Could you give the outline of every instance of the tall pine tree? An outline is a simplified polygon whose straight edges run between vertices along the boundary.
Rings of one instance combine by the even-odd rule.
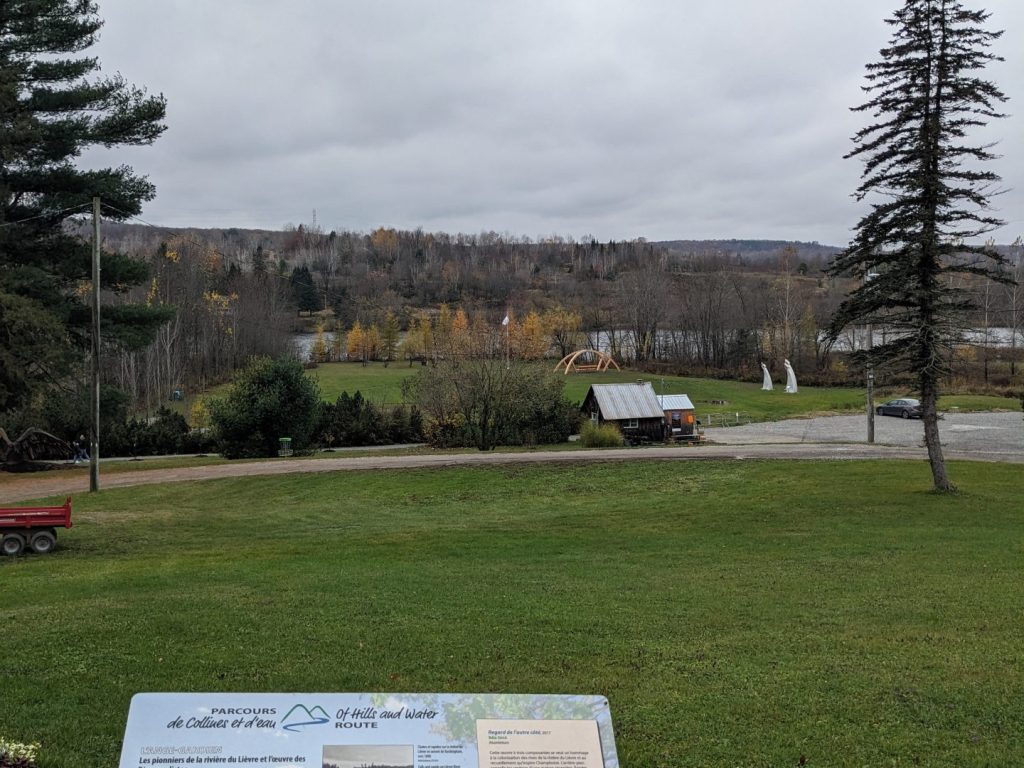
[[[835,338],[845,326],[872,322],[889,328],[886,343],[873,349],[870,361],[915,373],[921,400],[924,433],[936,490],[951,490],[939,439],[937,397],[951,347],[959,340],[971,302],[970,294],[957,287],[956,276],[972,274],[999,280],[1002,257],[990,248],[969,243],[1004,223],[988,214],[988,196],[999,177],[981,165],[994,157],[988,146],[970,142],[968,133],[1000,115],[998,107],[1007,97],[979,73],[991,62],[1002,60],[989,49],[1002,33],[984,29],[989,13],[969,10],[955,0],[907,0],[889,21],[894,33],[879,62],[867,65],[867,102],[854,110],[869,113],[874,122],[854,135],[855,148],[848,156],[862,158],[865,167],[855,198],[871,198],[871,210],[858,223],[853,241],[831,266],[832,274],[849,274],[862,279],[861,285],[846,298],[832,319],[831,333]]]
[[[86,0],[3,0],[0,4],[0,414],[29,404],[51,385],[62,381],[89,345],[87,291],[90,278],[90,244],[68,232],[63,224],[70,215],[85,212],[93,195],[101,197],[106,217],[117,219],[140,213],[142,203],[155,195],[153,186],[126,166],[83,171],[74,164],[85,148],[149,144],[162,133],[166,103],[125,82],[120,76],[102,77],[96,59],[81,54],[94,42],[101,25],[95,4]],[[104,309],[104,342],[136,346],[146,343],[159,325],[167,319],[167,310],[121,303]],[[145,265],[117,254],[103,254],[102,288],[120,291],[145,279]]]

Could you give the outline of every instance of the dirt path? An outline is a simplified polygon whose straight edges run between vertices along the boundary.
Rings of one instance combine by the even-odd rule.
[[[845,460],[875,458],[909,460],[923,460],[927,456],[922,448],[907,446],[802,443],[762,444],[744,445],[707,445],[699,447],[653,447],[649,448],[508,453],[442,454],[407,456],[376,456],[325,458],[267,462],[252,461],[170,469],[142,470],[101,475],[101,488],[106,489],[172,482],[182,482],[234,477],[303,473],[487,465],[501,465],[535,463],[567,463],[646,460],[771,459],[814,460]],[[88,491],[88,475],[67,476],[60,472],[30,475],[4,483],[0,488],[0,502],[17,502],[32,499],[82,493]],[[1024,455],[1011,456],[995,453],[948,451],[947,458],[1024,463]]]

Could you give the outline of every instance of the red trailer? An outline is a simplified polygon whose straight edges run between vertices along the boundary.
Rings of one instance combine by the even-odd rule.
[[[45,554],[53,550],[56,544],[56,528],[72,528],[71,513],[71,497],[68,496],[63,506],[51,507],[0,507],[0,534],[3,538],[0,542],[0,551],[4,555],[17,555],[23,552],[27,545],[34,553]]]

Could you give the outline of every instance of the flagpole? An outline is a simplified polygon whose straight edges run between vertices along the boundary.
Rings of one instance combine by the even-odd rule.
[[[506,314],[502,323],[505,329],[506,337],[506,347],[505,351],[506,363],[506,368],[510,370],[510,309]]]

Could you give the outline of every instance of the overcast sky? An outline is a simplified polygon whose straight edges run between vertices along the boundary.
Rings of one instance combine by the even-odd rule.
[[[847,109],[861,101],[864,66],[888,40],[887,18],[901,0],[359,0],[163,0],[98,0],[105,25],[96,52],[105,70],[167,97],[167,132],[153,146],[85,160],[130,164],[157,184],[157,197],[142,214],[147,221],[170,226],[279,227],[316,220],[324,229],[370,230],[379,226],[470,232],[492,230],[534,237],[553,234],[621,239],[759,238],[813,240],[843,246],[862,209],[850,196],[862,169],[858,161],[841,159],[865,118]],[[985,137],[999,140],[1002,159],[992,165],[1009,191],[995,199],[999,215],[1011,223],[995,235],[1002,243],[1024,232],[1024,1],[964,2],[993,12],[990,28],[1007,30],[996,51],[1007,59],[987,72],[1012,100]]]

